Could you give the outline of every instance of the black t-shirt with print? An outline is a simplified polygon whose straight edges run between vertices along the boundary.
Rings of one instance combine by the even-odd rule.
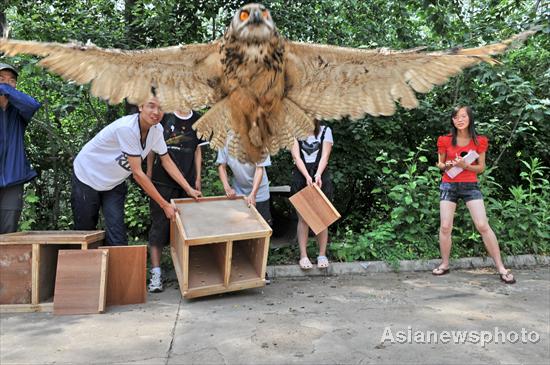
[[[191,186],[194,187],[196,178],[195,159],[195,151],[197,147],[202,141],[197,137],[196,132],[192,129],[192,125],[202,116],[198,113],[194,111],[189,119],[180,119],[174,114],[166,114],[161,122],[164,129],[164,138],[166,142],[170,156]],[[164,169],[158,156],[157,156],[154,163],[152,180],[156,183],[176,187],[180,187],[180,185],[174,181]]]

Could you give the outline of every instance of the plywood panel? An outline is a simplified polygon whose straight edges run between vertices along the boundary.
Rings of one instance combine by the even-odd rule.
[[[39,245],[40,255],[40,259],[38,263],[39,267],[38,288],[38,296],[39,302],[49,301],[53,301],[58,253],[61,248],[66,249],[70,248],[79,249],[80,245],[51,245]]]
[[[229,284],[231,270],[231,266],[233,247],[233,241],[228,241],[226,244],[226,254],[224,258],[223,268],[225,269],[224,272],[224,285],[227,287]]]
[[[250,251],[247,247],[246,243],[244,244],[239,244],[236,240],[233,244],[233,249],[231,265],[231,272],[229,281],[231,285],[242,281],[255,280],[261,280],[259,274],[250,258]]]
[[[0,245],[3,243],[40,243],[42,244],[51,243],[55,244],[60,243],[85,243],[87,244],[96,242],[104,239],[104,231],[30,231],[26,232],[19,232],[1,235],[0,236]]]
[[[289,198],[290,201],[298,212],[315,234],[318,234],[326,229],[340,217],[340,215],[321,190],[317,185],[313,184],[303,189]]]
[[[39,312],[53,312],[53,302],[47,302],[49,303],[29,304],[10,304],[0,305],[0,313],[16,313]]]
[[[107,305],[123,305],[145,303],[147,295],[146,289],[147,245],[135,245],[133,246],[103,246],[98,249],[109,249],[108,268],[107,291]]]
[[[207,199],[196,201],[187,199],[185,203],[179,203],[181,200],[176,201],[184,231],[186,240],[190,240],[208,237],[219,237],[249,233],[262,232],[270,232],[269,227],[263,224],[263,220],[254,209],[248,207],[243,198],[234,200],[224,199]]]
[[[31,304],[32,278],[32,245],[28,244],[26,245],[0,245],[0,304]]]
[[[234,245],[238,250],[248,257],[248,259],[254,268],[256,272],[258,277],[261,277],[262,266],[264,257],[265,249],[266,251],[265,244],[266,238],[261,237],[261,238],[250,239],[244,240],[234,241]]]
[[[216,243],[218,244],[214,244],[210,245],[213,255],[213,257],[216,261],[216,263],[219,268],[221,273],[222,273],[222,277],[225,277],[226,269],[226,265],[227,251],[229,243]],[[224,279],[224,283],[225,285],[225,281]]]
[[[54,314],[58,315],[71,314],[86,314],[102,312],[104,310],[106,297],[106,290],[108,250],[59,250],[54,299]]]
[[[201,246],[191,246],[189,249],[189,270],[188,289],[211,286],[224,285],[224,272],[221,267],[218,266],[213,250],[212,245],[203,245]]]
[[[185,244],[182,234],[182,230],[177,228],[182,226],[178,219],[174,220],[171,220],[170,227],[170,235],[171,239],[170,244],[171,254],[172,260],[182,295],[184,294],[188,287],[188,258],[189,246]]]

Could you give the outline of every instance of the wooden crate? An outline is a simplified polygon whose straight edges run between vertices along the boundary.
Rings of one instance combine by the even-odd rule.
[[[224,197],[208,197],[196,201],[192,199],[180,199],[172,200],[180,211],[171,224],[171,254],[183,297],[191,298],[257,287],[264,286],[269,242],[272,230],[254,207],[248,207],[244,198],[231,199]]]
[[[0,312],[26,312],[53,311],[52,299],[54,291],[58,252],[61,249],[83,249],[94,248],[100,245],[104,238],[104,231],[32,231],[28,232],[19,232],[0,235]]]
[[[333,223],[340,218],[340,214],[335,208],[322,191],[315,183],[306,187],[289,198],[289,200],[311,229],[316,235],[328,228]]]

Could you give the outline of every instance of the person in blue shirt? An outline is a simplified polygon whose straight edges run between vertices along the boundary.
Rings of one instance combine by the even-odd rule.
[[[32,169],[25,153],[24,137],[25,129],[34,114],[42,105],[30,96],[16,89],[18,74],[17,70],[8,64],[0,63],[0,234],[16,232],[23,205],[23,198],[24,184],[37,176],[37,172]]]

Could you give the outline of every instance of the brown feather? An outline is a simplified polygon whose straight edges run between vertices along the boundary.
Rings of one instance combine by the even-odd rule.
[[[198,135],[211,141],[212,148],[223,148],[229,135],[233,136],[228,144],[229,152],[242,161],[258,162],[268,154],[275,154],[282,148],[290,148],[296,139],[311,134],[313,127],[313,119],[359,119],[368,114],[375,116],[395,114],[397,102],[409,110],[418,106],[415,92],[427,93],[436,85],[442,84],[465,68],[483,62],[494,64],[499,62],[491,57],[501,53],[509,47],[533,34],[537,29],[525,32],[498,43],[470,49],[456,48],[440,52],[424,52],[422,48],[400,51],[385,49],[369,50],[290,42],[281,38],[270,15],[255,23],[239,19],[240,10],[235,15],[223,38],[208,44],[183,45],[158,49],[135,51],[124,51],[116,49],[101,49],[91,44],[63,44],[0,40],[0,50],[10,57],[23,52],[44,57],[40,64],[63,77],[81,84],[90,83],[93,95],[118,103],[125,98],[131,103],[140,104],[149,98],[153,87],[165,111],[211,108],[195,125]],[[265,14],[261,4],[248,4],[243,7],[250,14]]]

